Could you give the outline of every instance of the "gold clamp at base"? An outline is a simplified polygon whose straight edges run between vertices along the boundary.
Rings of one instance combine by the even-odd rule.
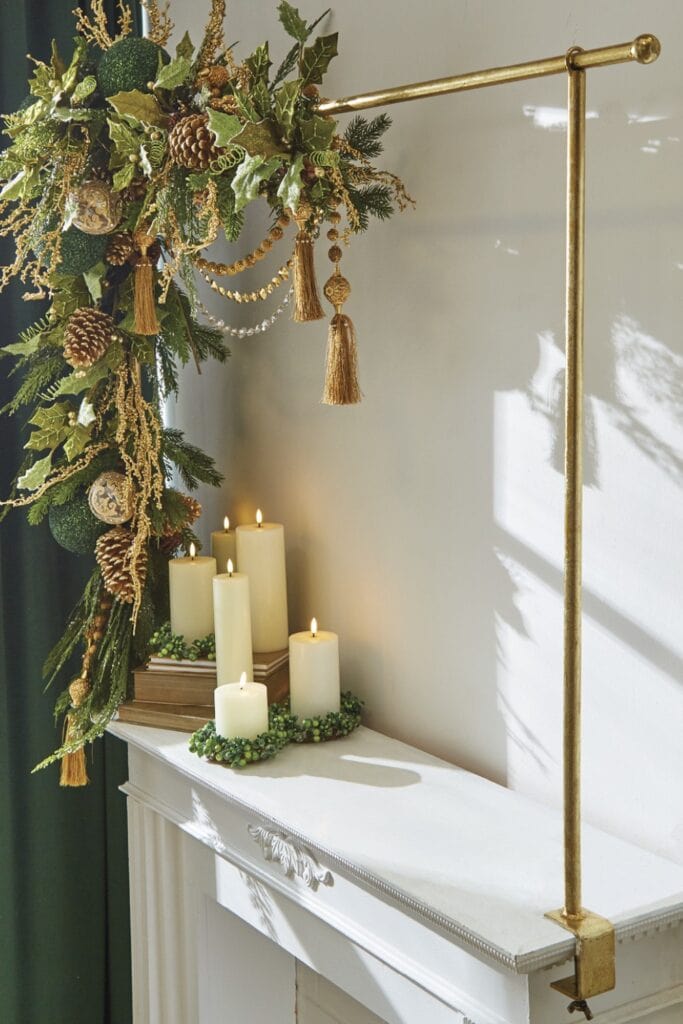
[[[566,916],[563,910],[550,911],[544,915],[575,935],[577,940],[574,959],[575,967],[574,975],[551,983],[551,987],[569,998],[576,1004],[584,1003],[588,998],[614,989],[616,984],[615,967],[615,934],[613,925],[609,920],[589,911],[583,911],[580,918],[573,919]],[[586,1005],[572,1005],[572,1009],[581,1009],[591,1019],[590,1011]]]

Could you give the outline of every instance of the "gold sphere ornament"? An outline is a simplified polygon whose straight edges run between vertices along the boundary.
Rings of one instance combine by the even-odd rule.
[[[72,222],[78,229],[87,234],[94,235],[102,235],[111,233],[120,223],[123,209],[121,196],[113,190],[110,184],[103,180],[95,179],[82,184],[71,197],[71,201],[76,211]]]
[[[99,475],[91,486],[88,493],[89,507],[95,517],[105,523],[112,525],[122,525],[131,519],[133,511],[131,487],[127,477],[122,473],[115,471],[107,471]]]

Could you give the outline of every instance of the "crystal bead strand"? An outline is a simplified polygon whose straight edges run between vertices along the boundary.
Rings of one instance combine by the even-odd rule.
[[[248,327],[235,327],[226,323],[221,319],[214,316],[200,300],[198,304],[202,313],[211,326],[232,337],[242,338],[264,333],[270,329],[284,312],[290,301],[293,291],[291,287],[280,305],[274,310],[273,314],[254,326]]]

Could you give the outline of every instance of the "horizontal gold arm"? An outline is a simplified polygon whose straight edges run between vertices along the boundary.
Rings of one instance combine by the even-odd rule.
[[[337,114],[457,92],[567,72],[567,56],[563,55],[525,63],[478,71],[430,81],[400,86],[376,92],[356,95],[337,100],[323,100],[316,106],[319,114]],[[576,52],[572,55],[572,66],[578,69],[586,69],[633,61],[644,64],[650,63],[659,57],[661,48],[658,38],[649,34],[644,34],[629,42],[612,46]]]

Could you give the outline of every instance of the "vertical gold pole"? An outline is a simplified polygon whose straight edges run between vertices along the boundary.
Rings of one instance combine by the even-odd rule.
[[[582,568],[582,470],[584,279],[585,187],[585,72],[573,66],[572,57],[580,50],[570,50],[567,56],[568,79],[567,196],[566,285],[566,398],[565,421],[565,533],[564,622],[564,770],[565,894],[564,915],[570,920],[580,919],[583,914],[581,902],[581,820],[580,765],[581,743],[581,602]]]

